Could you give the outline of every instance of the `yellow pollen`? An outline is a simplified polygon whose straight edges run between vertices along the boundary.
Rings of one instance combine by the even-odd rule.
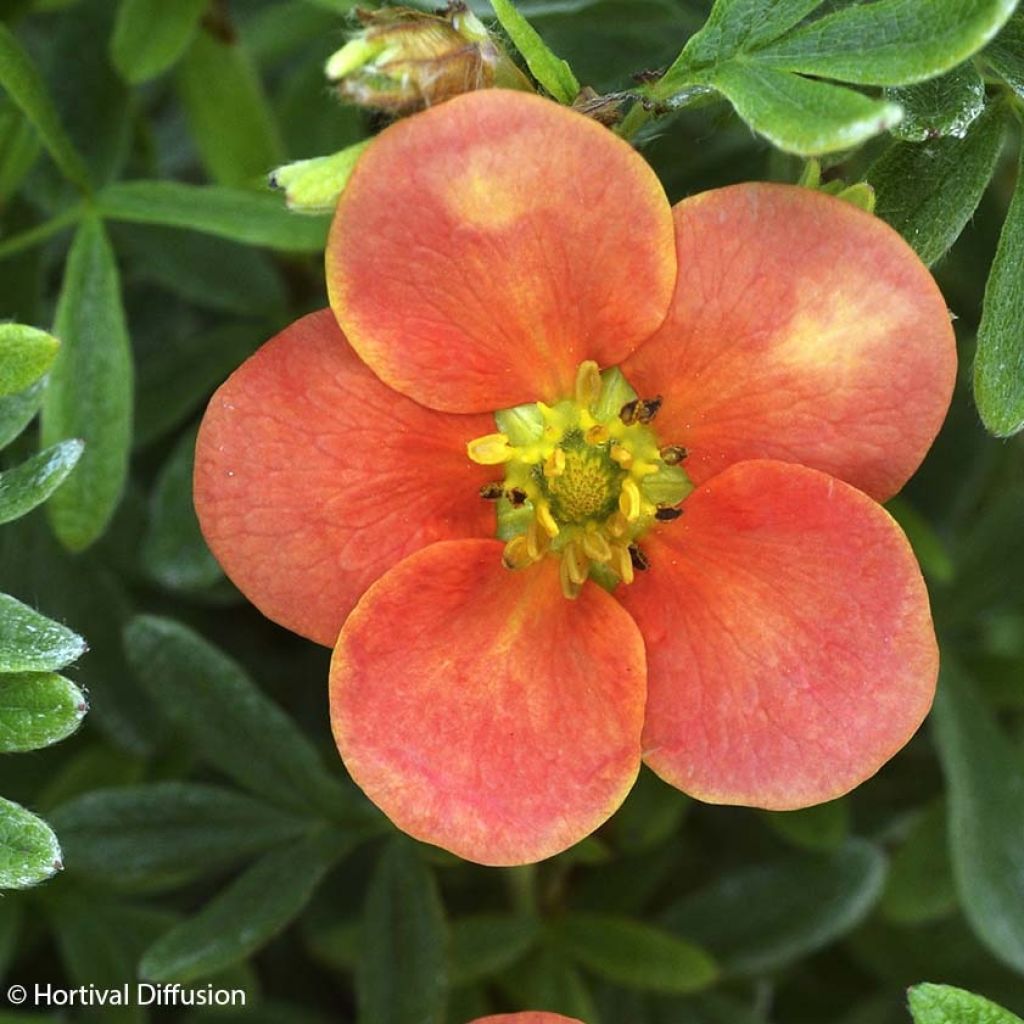
[[[619,498],[619,509],[629,523],[635,522],[639,517],[641,512],[641,496],[638,486],[634,480],[630,478],[624,481]]]
[[[504,433],[494,433],[471,440],[467,445],[467,453],[469,458],[476,463],[484,465],[495,465],[505,463],[511,460],[515,454],[515,450],[509,443],[509,439]]]
[[[589,428],[584,436],[587,443],[593,445],[597,445],[602,444],[608,440],[610,436],[609,428],[604,424],[597,424]]]
[[[565,471],[566,463],[565,451],[560,448],[556,448],[552,452],[544,464],[543,472],[546,477],[554,477],[562,475]]]

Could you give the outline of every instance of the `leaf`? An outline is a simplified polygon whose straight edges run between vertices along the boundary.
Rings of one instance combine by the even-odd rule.
[[[464,986],[489,978],[520,960],[534,945],[540,935],[540,926],[536,918],[498,914],[478,914],[458,919],[452,923],[451,938],[451,981],[454,986]]]
[[[643,768],[624,803],[606,826],[607,833],[618,848],[628,853],[638,853],[657,847],[678,831],[689,806],[689,799],[678,790],[664,782],[648,769]]]
[[[237,41],[222,39],[205,29],[197,33],[178,69],[178,89],[197,146],[211,178],[222,185],[242,186],[264,177],[283,160],[283,148],[257,73],[248,53]]]
[[[70,681],[58,675],[49,673],[22,673],[0,676],[0,753],[35,750],[45,747],[66,738],[77,730],[88,709],[87,701],[81,690]]]
[[[949,792],[949,841],[956,883],[963,909],[976,934],[998,958],[1018,971],[1024,970],[1024,820],[1024,764],[979,697],[971,680],[945,655],[933,715],[934,733]]]
[[[892,857],[889,874],[881,903],[881,910],[886,919],[897,924],[912,925],[933,921],[951,913],[958,906],[947,840],[948,827],[945,803],[939,799],[919,814],[905,840]]]
[[[773,971],[833,942],[860,922],[880,897],[885,875],[885,859],[874,846],[855,838],[832,854],[795,856],[773,863],[725,875],[678,902],[667,911],[662,922],[677,934],[707,948],[731,974],[755,974]]]
[[[513,0],[491,0],[491,5],[499,22],[525,61],[535,79],[560,103],[571,104],[580,92],[580,85],[568,64],[556,56],[547,46],[539,35],[517,8]]]
[[[193,783],[158,782],[142,785],[102,789],[89,792],[55,810],[50,817],[63,842],[68,866],[72,871],[116,885],[135,885],[188,880],[218,871],[300,836],[309,826],[309,821],[287,815],[267,804],[223,788]]]
[[[508,971],[502,980],[502,987],[517,1004],[540,1010],[562,1014],[575,1020],[597,1022],[597,1011],[589,987],[571,962],[566,960],[562,951],[553,945],[545,945]]]
[[[914,85],[887,89],[884,96],[902,107],[904,112],[903,120],[892,128],[892,134],[903,141],[920,142],[948,135],[963,138],[969,126],[982,112],[985,106],[985,85],[981,75],[972,62],[966,62],[943,75]]]
[[[581,964],[611,982],[631,987],[669,994],[685,994],[702,990],[717,980],[719,972],[714,960],[702,949],[669,933],[633,919],[604,914],[571,913],[556,925],[557,938],[569,955]]]
[[[324,250],[330,218],[299,216],[289,212],[279,197],[220,186],[199,186],[169,181],[131,181],[110,185],[96,196],[98,210],[103,216],[118,220],[190,229],[252,245],[260,245],[285,251],[315,252]]]
[[[27,888],[46,880],[62,869],[61,852],[56,836],[43,821],[20,806],[0,797],[0,890]]]
[[[195,452],[196,430],[189,430],[181,438],[158,476],[151,504],[151,517],[141,551],[142,561],[148,575],[167,589],[186,593],[204,590],[222,581],[225,576],[203,539],[192,501],[192,478]]]
[[[85,641],[66,627],[45,617],[9,595],[0,594],[0,673],[47,672],[62,668],[80,657],[87,649]]]
[[[85,192],[90,191],[89,176],[84,163],[61,124],[56,110],[39,73],[20,44],[7,27],[0,23],[0,85],[36,128],[45,147],[66,178]]]
[[[67,548],[77,552],[91,545],[105,530],[121,497],[127,473],[131,433],[133,366],[115,259],[101,221],[88,217],[79,225],[67,262],[56,313],[55,332],[62,344],[43,400],[41,438],[46,446],[75,436],[84,440],[86,448],[75,473],[48,504],[47,511],[56,535]]]
[[[156,0],[121,0],[110,45],[111,60],[124,79],[133,84],[145,81],[163,72],[175,63],[188,46],[200,18],[207,5],[205,0],[177,0],[172,5]]]
[[[979,413],[988,431],[998,437],[1010,436],[1024,428],[1024,277],[1024,149],[1021,150],[1017,182],[1000,237],[985,290],[982,315],[978,333],[974,375],[974,392]]]
[[[947,985],[925,983],[912,987],[908,993],[910,1011],[915,1024],[1024,1024],[1021,1018],[989,1000],[970,992]]]
[[[135,618],[125,630],[125,643],[131,667],[170,721],[183,730],[205,759],[246,788],[272,802],[307,813],[326,809],[336,814],[350,803],[344,789],[324,771],[316,751],[291,719],[256,688],[240,666],[188,628],[169,619],[143,616]]]
[[[0,474],[0,524],[9,522],[22,516],[47,500],[64,481],[77,463],[84,449],[83,442],[76,440],[69,440],[58,444],[41,452],[15,467]]]
[[[926,264],[932,264],[942,257],[956,240],[974,212],[994,171],[1004,140],[1007,122],[1005,110],[1000,104],[993,104],[971,126],[964,138],[948,137],[925,143],[898,143],[889,148],[868,170],[867,179],[876,191],[876,214],[900,232]]]
[[[0,397],[0,448],[4,447],[21,434],[35,415],[42,401],[45,382],[40,381],[23,391],[16,394]]]
[[[433,875],[420,858],[414,846],[404,838],[391,842],[379,860],[367,894],[362,933],[363,951],[357,975],[357,990],[360,1021],[366,1024],[443,1024],[447,988],[447,931],[443,908]]]
[[[762,812],[764,819],[774,831],[796,846],[813,851],[832,851],[841,846],[848,836],[850,823],[849,803],[842,798],[799,810],[775,812]]]
[[[995,72],[1009,85],[1019,97],[1024,97],[1024,12],[1018,12],[1011,17],[1001,33],[987,46],[982,55]]]
[[[875,100],[849,89],[752,64],[729,61],[719,65],[708,77],[708,81],[728,98],[741,118],[780,149],[800,155],[809,156],[847,149],[891,127],[901,116],[900,108],[894,104]]]
[[[17,191],[37,160],[41,147],[38,135],[31,123],[12,102],[5,98],[0,101],[0,200],[6,204]]]
[[[59,347],[57,339],[43,331],[22,324],[10,323],[0,323],[0,397],[7,396],[23,391],[40,378],[51,367]]]
[[[1016,7],[1017,0],[908,0],[879,0],[842,9],[794,30],[755,52],[757,62],[766,66],[867,85],[902,85],[918,82],[954,68],[984,46],[1006,22]]]
[[[139,973],[144,979],[156,982],[187,982],[207,977],[245,959],[280,933],[302,912],[327,872],[350,849],[351,839],[330,831],[320,832],[266,854],[210,902],[195,916],[174,927],[148,948],[139,965]]]

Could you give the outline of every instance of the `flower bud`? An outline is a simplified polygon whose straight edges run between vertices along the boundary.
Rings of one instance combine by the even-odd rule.
[[[496,86],[524,90],[533,90],[527,78],[488,33],[484,25],[462,4],[452,4],[443,14],[430,14],[409,8],[398,7],[357,12],[364,28],[329,58],[324,71],[342,98],[366,108],[402,115],[432,106],[465,92]]]

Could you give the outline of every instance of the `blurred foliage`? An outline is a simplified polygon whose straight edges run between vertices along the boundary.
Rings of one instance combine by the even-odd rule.
[[[349,0],[1,0],[0,10],[0,317],[56,332],[63,346],[17,324],[0,326],[0,748],[16,752],[67,736],[79,722],[87,689],[94,713],[75,736],[36,754],[3,757],[0,810],[0,885],[34,883],[59,867],[55,828],[67,865],[58,879],[0,900],[0,970],[7,983],[116,986],[138,978],[245,989],[245,1011],[177,1010],[183,1020],[461,1024],[488,1011],[554,1009],[596,1024],[891,1024],[1012,1024],[1024,1006],[1024,450],[1012,434],[1024,422],[1024,212],[1017,158],[1024,87],[1024,19],[1011,0],[718,0],[653,0],[526,0],[497,9],[528,65],[556,95],[578,82],[614,97],[626,115],[618,130],[641,146],[673,199],[744,179],[871,184],[877,208],[933,266],[956,318],[963,373],[948,422],[924,466],[892,508],[912,539],[928,578],[945,661],[934,722],[873,779],[842,801],[782,815],[692,803],[645,771],[623,808],[596,836],[536,868],[479,868],[401,837],[353,788],[333,750],[324,706],[328,654],[269,624],[241,599],[204,547],[190,503],[194,427],[212,388],[279,327],[326,302],[320,259],[327,219],[290,214],[264,182],[275,165],[341,151],[371,136],[382,121],[338,105],[323,83],[322,63],[345,39]],[[147,1009],[81,1010],[81,1019],[146,1021]]]

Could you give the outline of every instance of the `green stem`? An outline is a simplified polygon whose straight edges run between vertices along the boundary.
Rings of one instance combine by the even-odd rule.
[[[76,224],[85,212],[82,204],[71,207],[47,221],[30,229],[0,241],[0,260],[42,243],[66,228]]]
[[[505,877],[512,907],[517,913],[532,917],[538,913],[537,884],[537,870],[535,864],[529,864],[506,869]]]

